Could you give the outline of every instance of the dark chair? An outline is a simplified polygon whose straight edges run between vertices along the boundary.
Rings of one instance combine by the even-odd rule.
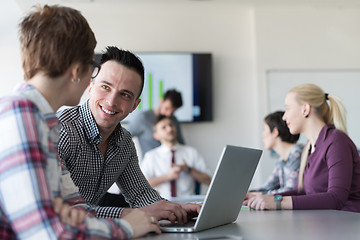
[[[201,183],[195,180],[195,195],[200,195],[201,191]]]
[[[128,203],[126,202],[124,197],[121,193],[119,194],[115,194],[109,193],[107,192],[98,203],[99,206],[108,207],[130,207]]]

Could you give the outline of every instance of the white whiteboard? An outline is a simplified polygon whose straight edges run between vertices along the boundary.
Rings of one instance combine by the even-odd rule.
[[[268,71],[267,76],[269,113],[278,110],[284,110],[284,100],[288,91],[293,87],[305,83],[313,83],[319,86],[327,93],[336,95],[342,99],[347,110],[347,120],[348,134],[359,149],[360,145],[360,70],[283,70],[276,70],[272,71]],[[299,140],[303,142],[305,138],[302,136]]]

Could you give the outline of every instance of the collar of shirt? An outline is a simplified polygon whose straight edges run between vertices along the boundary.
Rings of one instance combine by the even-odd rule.
[[[316,148],[321,146],[324,141],[325,143],[326,137],[327,139],[328,134],[331,130],[335,129],[335,126],[331,124],[327,125],[325,125],[320,132],[315,144],[315,150]]]
[[[170,147],[164,144],[161,144],[160,147],[161,151],[170,152],[172,148],[175,152],[176,152],[180,145],[181,144],[177,143],[172,147]]]
[[[51,130],[55,127],[59,127],[58,122],[59,124],[59,122],[53,110],[50,105],[40,92],[33,86],[27,83],[23,83],[16,88],[16,91],[22,96],[35,103],[45,120],[50,130]]]
[[[81,105],[79,111],[80,119],[82,119],[85,129],[86,134],[89,139],[89,142],[97,145],[101,143],[102,139],[102,138],[101,134],[91,113],[89,106],[88,100],[83,104]],[[113,143],[113,142],[118,146],[120,146],[120,144],[123,139],[123,134],[124,136],[123,130],[120,123],[116,126],[116,127],[112,135],[111,136],[110,142]]]

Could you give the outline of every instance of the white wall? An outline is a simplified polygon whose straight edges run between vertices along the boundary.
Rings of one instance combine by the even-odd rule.
[[[301,70],[322,69],[320,70],[337,70],[360,69],[360,8],[317,8],[313,7],[291,8],[279,7],[277,8],[257,8],[256,13],[257,57],[258,61],[257,70],[258,80],[260,83],[259,96],[267,96],[267,71],[280,69]],[[269,174],[274,162],[269,160],[269,154],[267,151],[260,164],[264,175]],[[260,115],[265,115],[268,110],[268,99],[263,97],[258,99],[260,100]],[[354,96],[354,100],[360,110],[360,101],[357,96]],[[348,112],[348,117],[353,113]]]
[[[0,62],[1,83],[0,92],[0,96],[6,94],[13,89],[13,88],[17,83],[21,83],[23,78],[23,73],[21,68],[20,49],[18,42],[18,30],[17,25],[22,13],[15,1],[8,1],[2,4],[0,10],[0,55],[1,53]]]
[[[106,45],[114,45],[134,51],[192,51],[213,53],[213,74],[214,122],[182,124],[187,143],[196,147],[204,155],[210,168],[214,170],[222,148],[226,144],[230,144],[261,148],[262,119],[268,112],[266,92],[266,72],[270,69],[359,69],[360,59],[360,9],[337,8],[261,7],[246,7],[235,1],[172,1],[160,3],[153,1],[121,1],[108,7],[102,5],[98,1],[84,4],[80,3],[70,5],[82,11],[96,34],[98,42],[97,51],[101,51]],[[253,185],[257,185],[264,181],[274,165],[274,161],[270,161],[266,150]],[[11,63],[0,66],[2,71],[4,67],[12,67],[18,56],[9,56]],[[9,87],[13,82],[3,80],[4,89]],[[2,79],[15,79],[12,74],[7,73]]]

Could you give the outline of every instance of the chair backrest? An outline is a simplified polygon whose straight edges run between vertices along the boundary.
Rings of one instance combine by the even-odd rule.
[[[201,191],[201,183],[195,180],[195,195],[200,195]]]

